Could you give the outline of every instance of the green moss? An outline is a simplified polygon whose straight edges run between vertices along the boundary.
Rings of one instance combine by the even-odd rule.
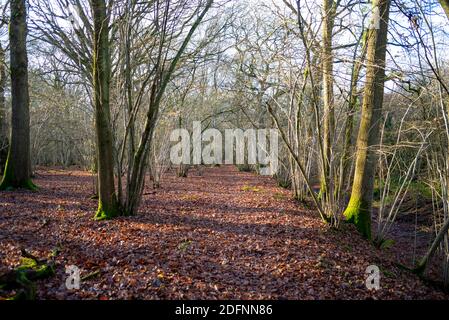
[[[35,300],[36,296],[36,287],[34,283],[28,279],[28,278],[25,271],[18,271],[16,281],[22,288],[16,295],[11,298],[11,300]]]
[[[52,266],[48,265],[40,265],[33,268],[34,273],[33,278],[38,279],[43,279],[51,276],[54,275],[55,272]]]
[[[12,185],[13,176],[11,162],[10,164],[9,157],[8,155],[8,159],[6,163],[2,181],[0,185],[0,191],[3,191],[11,189]]]
[[[371,240],[371,218],[370,211],[367,204],[360,199],[352,197],[346,209],[343,214],[345,217],[347,222],[352,223],[356,226],[358,231],[367,239]]]
[[[317,196],[320,201],[321,201],[325,198],[327,193],[326,184],[323,180],[324,179],[321,179],[320,184],[320,190]]]
[[[118,206],[115,201],[112,207],[113,208],[106,208],[103,204],[103,203],[100,198],[99,202],[99,206],[94,218],[94,220],[99,221],[109,220],[119,216],[119,211]]]
[[[26,275],[27,272],[32,271],[33,273],[33,279],[41,279],[49,277],[53,275],[54,275],[54,270],[52,266],[45,264],[38,264],[38,262],[34,259],[25,257],[21,259],[21,265],[17,268],[17,272]]]
[[[38,186],[37,186],[33,183],[31,179],[28,179],[22,187],[23,188],[36,192],[39,190]]]
[[[22,258],[21,259],[21,263],[19,267],[18,266],[18,270],[23,271],[21,270],[32,269],[36,267],[37,267],[37,261],[31,258],[24,257]]]
[[[26,181],[16,182],[14,178],[13,169],[13,167],[10,162],[8,157],[2,181],[0,185],[0,191],[11,191],[17,189],[26,189],[32,191],[38,191],[38,187],[33,183],[31,179],[27,179]]]
[[[17,189],[25,189],[31,191],[36,192],[40,189],[31,181],[33,180],[29,179],[23,183],[18,184],[14,184],[9,180],[4,178],[1,184],[0,185],[0,191],[13,191]]]
[[[13,280],[8,282],[1,285],[2,289],[9,290],[18,288],[17,293],[13,296],[8,298],[8,300],[34,300],[36,297],[36,287],[34,281],[47,278],[53,276],[55,273],[53,266],[45,263],[41,263],[34,259],[29,257],[25,257],[21,259],[21,264],[13,271],[15,276]]]

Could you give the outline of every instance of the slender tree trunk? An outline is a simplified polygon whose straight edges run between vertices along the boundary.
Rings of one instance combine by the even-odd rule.
[[[189,166],[188,164],[181,163],[178,168],[177,171],[177,176],[181,178],[188,178]],[[182,129],[183,122],[182,121],[182,117],[180,114],[178,121],[178,128],[181,129]],[[183,106],[183,103],[181,103],[181,110]]]
[[[426,254],[420,261],[418,265],[415,270],[418,274],[422,274],[424,272],[429,261],[432,258],[438,247],[443,240],[449,229],[449,219],[447,219],[437,235],[431,246]]]
[[[107,14],[105,0],[91,0],[94,23],[94,38],[93,69],[94,91],[96,129],[97,141],[99,206],[95,218],[98,220],[113,218],[119,214],[118,205],[116,197],[114,178],[113,143],[111,128],[109,98],[111,65],[109,51],[109,20]]]
[[[350,173],[351,156],[353,149],[353,139],[354,119],[354,115],[359,105],[359,97],[357,89],[358,81],[359,83],[360,73],[366,56],[367,42],[367,34],[366,30],[363,34],[361,39],[362,43],[362,52],[358,61],[356,53],[354,55],[354,63],[352,71],[351,82],[348,105],[347,116],[345,126],[345,130],[344,143],[340,166],[339,182],[337,191],[339,194],[346,190],[348,190],[350,186],[350,178],[349,180]]]
[[[132,0],[127,3],[130,7],[130,11],[127,15],[126,27],[125,34],[125,80],[126,92],[128,120],[132,117],[134,104],[133,97],[132,65],[131,62],[131,52],[132,22],[134,9],[136,1]],[[127,181],[129,181],[133,163],[132,161],[136,151],[136,137],[135,122],[131,121],[129,124],[128,145],[129,149],[128,152],[128,160]]]
[[[38,188],[32,183],[30,176],[30,126],[29,103],[28,78],[28,61],[26,45],[27,29],[27,16],[25,0],[14,0],[10,2],[11,14],[9,30],[10,46],[11,94],[12,107],[11,138],[6,166],[2,182],[0,186],[0,190],[4,190],[10,188],[25,188],[35,190]]]
[[[360,127],[357,142],[357,151],[354,181],[350,201],[347,208],[344,213],[347,220],[354,223],[364,237],[371,239],[371,217],[376,155],[368,149],[376,144],[379,138],[379,125],[381,117],[384,91],[385,75],[385,66],[390,0],[373,0],[373,8],[379,10],[380,18],[379,29],[373,28],[369,30],[368,41],[367,64],[367,71],[364,97]]]
[[[8,140],[7,124],[6,113],[5,94],[6,82],[6,69],[5,52],[2,46],[0,44],[0,173],[3,174],[7,158],[8,151],[7,153],[9,143]]]
[[[322,57],[323,95],[324,128],[323,137],[324,158],[323,160],[321,176],[321,196],[325,196],[328,191],[333,192],[330,190],[326,190],[332,182],[329,175],[330,171],[331,151],[333,135],[335,126],[334,97],[333,87],[334,83],[333,74],[333,62],[332,41],[332,37],[336,7],[333,0],[323,0],[323,32]]]

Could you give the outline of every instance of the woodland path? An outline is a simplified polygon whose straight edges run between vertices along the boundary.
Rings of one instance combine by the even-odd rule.
[[[168,174],[157,191],[147,188],[139,215],[105,222],[96,222],[92,220],[97,201],[92,200],[92,177],[89,173],[73,170],[40,169],[34,182],[42,188],[39,193],[17,191],[0,194],[0,273],[19,264],[21,246],[37,256],[46,257],[53,249],[58,248],[56,276],[38,283],[38,297],[42,299],[330,299],[412,299],[448,298],[439,291],[427,285],[413,275],[397,268],[393,262],[393,253],[377,249],[362,239],[351,226],[345,225],[339,230],[331,229],[323,225],[315,212],[300,205],[290,197],[289,191],[278,187],[273,179],[240,172],[234,167],[205,168],[201,177],[194,169],[188,178],[178,178],[172,173]],[[82,276],[98,271],[97,275],[83,282],[79,291],[68,291],[65,287],[66,265],[77,265],[81,270]],[[374,264],[381,268],[381,290],[372,293],[365,287],[366,267]]]

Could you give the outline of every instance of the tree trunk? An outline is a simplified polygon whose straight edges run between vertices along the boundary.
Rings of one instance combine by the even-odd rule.
[[[10,188],[25,188],[35,190],[38,188],[32,183],[30,176],[30,126],[29,103],[28,78],[28,61],[26,45],[27,29],[27,16],[25,0],[13,0],[10,4],[11,15],[9,28],[10,48],[11,90],[12,112],[12,119],[11,138],[7,161],[2,183],[0,186],[0,190],[4,190]]]
[[[449,219],[447,219],[437,235],[431,246],[426,254],[420,261],[418,265],[415,269],[416,273],[420,274],[424,273],[424,272],[429,261],[432,258],[438,247],[443,240],[449,229]]]
[[[321,181],[321,188],[320,192],[321,196],[326,196],[327,191],[332,192],[331,190],[326,190],[331,182],[331,177],[329,176],[330,170],[331,152],[332,142],[335,124],[334,99],[333,85],[334,87],[333,70],[332,35],[333,31],[335,14],[336,8],[333,0],[324,0],[323,5],[323,36],[322,55],[323,97],[324,127],[323,137],[324,139],[323,145],[324,151],[324,157],[322,166]]]
[[[384,91],[385,75],[385,66],[390,0],[373,0],[373,8],[378,9],[380,16],[379,29],[370,29],[368,37],[367,71],[364,98],[362,109],[362,114],[359,132],[357,142],[357,149],[355,173],[350,202],[344,213],[345,217],[349,222],[353,222],[364,237],[371,239],[371,217],[376,155],[368,149],[377,143],[379,138],[379,124],[381,117]]]
[[[0,44],[0,173],[3,174],[7,158],[9,141],[8,140],[7,124],[6,115],[5,93],[6,83],[6,69],[5,52],[2,46]]]
[[[350,169],[351,161],[351,157],[353,150],[353,140],[354,116],[359,105],[360,105],[357,87],[359,80],[362,67],[366,56],[367,46],[367,32],[365,31],[362,35],[361,39],[362,43],[362,52],[359,59],[357,61],[357,49],[354,55],[354,63],[352,71],[350,88],[347,115],[345,126],[344,144],[340,164],[339,182],[337,192],[340,194],[349,189],[351,182],[349,178],[351,174]]]
[[[91,4],[92,8],[94,23],[93,70],[94,90],[95,112],[97,143],[99,206],[95,218],[100,220],[113,218],[119,214],[118,205],[116,197],[114,178],[113,143],[111,128],[109,98],[111,65],[109,51],[109,20],[107,14],[105,0],[92,0]]]

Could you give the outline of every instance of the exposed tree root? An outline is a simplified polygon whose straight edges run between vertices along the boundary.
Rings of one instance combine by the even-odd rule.
[[[47,260],[40,260],[29,253],[25,250],[22,249],[22,256],[21,265],[15,269],[0,275],[0,300],[34,300],[36,297],[35,281],[48,278],[54,275],[54,262],[47,262]],[[10,294],[12,290],[13,295]]]

